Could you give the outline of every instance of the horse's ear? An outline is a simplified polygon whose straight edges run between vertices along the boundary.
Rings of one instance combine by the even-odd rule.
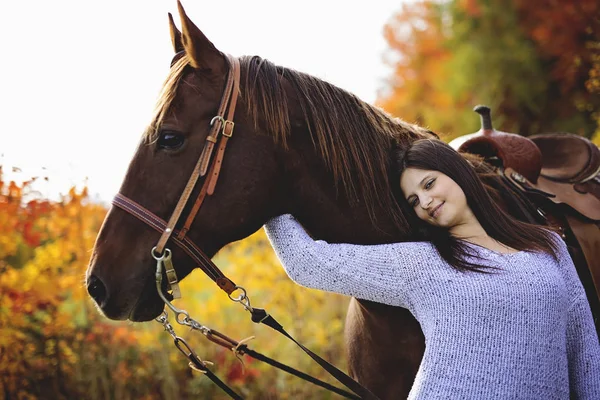
[[[215,47],[187,16],[180,1],[178,0],[178,8],[181,19],[182,31],[181,35],[183,47],[187,55],[190,60],[190,64],[195,68],[207,68],[213,70],[217,70],[225,68],[225,60],[222,53]]]
[[[175,53],[178,53],[184,50],[184,47],[182,41],[182,35],[181,33],[176,26],[174,22],[173,17],[171,13],[168,13],[169,20],[170,34],[172,43]]]

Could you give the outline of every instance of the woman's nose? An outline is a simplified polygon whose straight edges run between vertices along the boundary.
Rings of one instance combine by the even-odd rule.
[[[429,197],[424,197],[419,200],[419,203],[422,209],[426,209],[425,210],[429,208],[432,202],[432,198],[428,196]]]

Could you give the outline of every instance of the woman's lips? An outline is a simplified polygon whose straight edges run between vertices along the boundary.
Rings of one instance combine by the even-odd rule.
[[[430,214],[432,218],[437,218],[439,215],[442,207],[444,203],[443,201],[442,203],[435,207]]]

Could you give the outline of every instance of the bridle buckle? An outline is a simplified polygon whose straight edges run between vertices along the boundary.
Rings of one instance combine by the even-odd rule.
[[[235,124],[234,122],[229,120],[225,120],[223,124],[223,128],[222,132],[223,136],[225,136],[229,138],[233,137],[232,136]]]

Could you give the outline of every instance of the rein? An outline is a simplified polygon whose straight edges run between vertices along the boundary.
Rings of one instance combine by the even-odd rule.
[[[229,66],[225,88],[217,114],[210,122],[211,128],[200,156],[172,214],[167,222],[128,197],[118,193],[113,200],[114,205],[134,216],[162,234],[156,245],[151,251],[151,255],[157,261],[156,275],[156,286],[159,296],[174,313],[177,323],[188,326],[203,333],[209,340],[232,350],[237,357],[246,354],[348,398],[355,399],[378,399],[375,395],[343,372],[298,342],[268,313],[264,309],[252,307],[245,289],[237,285],[222,272],[202,250],[189,239],[186,235],[205,198],[213,194],[220,172],[224,155],[228,141],[232,136],[235,125],[233,119],[239,93],[240,75],[240,66],[238,58],[227,55]],[[240,303],[246,311],[250,312],[252,321],[266,325],[277,331],[292,341],[336,379],[356,394],[349,393],[287,366],[249,349],[245,343],[249,338],[238,342],[216,331],[202,325],[190,317],[187,311],[176,308],[165,296],[162,288],[163,270],[167,278],[166,287],[174,299],[181,297],[177,276],[171,258],[171,250],[165,246],[170,239],[188,255],[206,275],[210,277],[228,296],[232,301]],[[175,346],[188,358],[190,367],[203,373],[234,399],[243,399],[210,371],[207,366],[209,362],[201,360],[181,337],[177,336],[168,321],[168,313],[164,312],[156,319],[173,338]],[[204,181],[199,193],[180,230],[175,228],[181,219],[183,212],[200,177],[206,176],[208,170],[208,175]],[[174,60],[181,56],[181,52],[175,55]],[[214,149],[218,143],[217,151],[213,158]],[[234,297],[235,292],[241,293]]]

